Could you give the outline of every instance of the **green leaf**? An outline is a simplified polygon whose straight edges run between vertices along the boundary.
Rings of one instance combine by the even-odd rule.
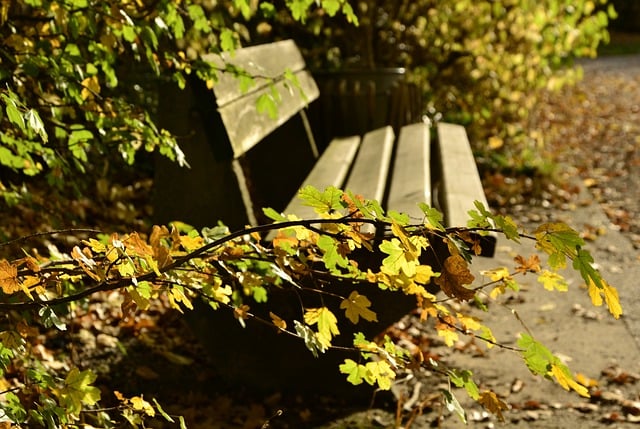
[[[47,328],[54,326],[59,330],[62,331],[66,330],[66,325],[55,313],[53,309],[49,306],[44,306],[39,309],[38,314],[40,317],[44,326]]]
[[[340,373],[347,374],[347,381],[354,385],[361,385],[367,374],[367,368],[363,365],[357,363],[351,359],[345,359],[343,364],[339,366]]]
[[[545,376],[547,376],[551,368],[551,364],[557,359],[550,350],[527,334],[522,334],[520,338],[518,339],[517,344],[522,349],[522,355],[528,368],[535,374]]]
[[[456,369],[448,371],[449,378],[453,384],[459,387],[464,387],[468,394],[471,399],[477,400],[480,396],[478,387],[475,383],[472,378],[472,372],[467,370],[454,370]]]
[[[282,222],[287,221],[287,218],[283,215],[275,210],[271,208],[263,208],[263,212],[268,218],[273,220],[277,222]]]
[[[314,208],[315,212],[319,214],[325,214],[342,209],[342,198],[343,192],[335,187],[331,186],[321,192],[316,188],[310,185],[307,185],[298,192],[298,196],[304,203],[306,205]]]
[[[224,28],[220,34],[220,46],[223,51],[234,53],[236,45],[236,41],[235,32],[229,28]]]
[[[77,417],[82,409],[84,405],[95,405],[100,399],[100,390],[96,387],[90,385],[95,381],[97,376],[90,370],[81,371],[77,368],[73,368],[68,374],[65,380],[64,385],[60,392],[60,401],[62,406],[66,407],[71,414]]]
[[[572,265],[581,275],[587,285],[588,285],[592,282],[600,289],[604,288],[603,280],[600,273],[593,265],[594,260],[590,253],[584,249],[578,248]]]
[[[466,412],[457,399],[453,394],[453,393],[447,390],[441,390],[446,407],[448,411],[456,414],[465,425],[467,422]]]
[[[337,272],[337,267],[347,268],[349,265],[349,260],[340,253],[338,247],[338,242],[329,236],[323,234],[318,240],[317,245],[323,252],[323,260],[327,269],[333,272]]]
[[[278,118],[278,109],[277,104],[272,95],[267,93],[262,93],[256,101],[256,108],[258,113],[262,114],[266,113],[269,117],[274,120]]]
[[[428,225],[435,229],[440,231],[444,231],[445,229],[442,223],[443,221],[443,213],[436,209],[423,202],[418,204],[419,208],[422,210],[425,215],[426,220]]]

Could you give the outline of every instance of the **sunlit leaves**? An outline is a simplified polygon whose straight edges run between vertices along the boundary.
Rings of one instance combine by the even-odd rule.
[[[583,386],[577,383],[569,370],[564,363],[547,348],[528,334],[522,334],[517,343],[519,347],[523,349],[522,354],[526,364],[532,373],[546,377],[554,377],[562,387],[568,390],[572,389],[582,396],[589,397],[588,390]]]
[[[572,258],[577,254],[577,250],[585,244],[583,239],[579,235],[579,233],[564,223],[548,223],[540,226],[535,230],[536,240],[536,247],[549,255],[549,263],[552,269],[561,269],[566,267],[566,263],[567,257]]]
[[[340,308],[345,310],[345,315],[353,324],[357,324],[361,316],[364,320],[371,321],[377,321],[376,313],[370,309],[371,303],[367,297],[358,293],[357,291],[352,291],[348,298],[344,299],[340,304]]]
[[[387,362],[383,361],[370,361],[363,365],[356,362],[351,359],[345,359],[344,363],[339,366],[340,372],[347,375],[347,379],[351,384],[358,385],[364,381],[370,385],[378,384],[378,387],[382,390],[389,390],[391,386],[391,382],[395,379],[395,373]]]
[[[328,214],[334,211],[342,209],[342,191],[334,187],[329,187],[322,191],[319,190],[312,186],[305,186],[299,191],[298,195],[304,204],[314,208],[315,212],[321,215]]]
[[[304,321],[309,325],[317,324],[318,330],[317,335],[318,341],[324,349],[328,348],[331,344],[332,337],[339,334],[340,332],[337,324],[338,320],[334,314],[326,307],[307,309],[304,315]]]

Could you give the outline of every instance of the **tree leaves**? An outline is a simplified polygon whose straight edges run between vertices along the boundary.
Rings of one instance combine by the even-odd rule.
[[[551,351],[528,334],[522,334],[516,343],[523,349],[522,355],[528,368],[535,374],[549,378],[553,376],[562,387],[566,390],[572,389],[582,396],[589,397],[588,389],[576,382],[575,379],[567,367],[561,361],[558,357],[554,355]]]
[[[318,328],[318,332],[317,335],[319,343],[323,346],[324,349],[328,348],[331,344],[332,337],[340,333],[337,323],[338,321],[334,314],[326,307],[321,307],[319,308],[309,309],[305,312],[304,317],[305,322],[309,325],[317,324]]]

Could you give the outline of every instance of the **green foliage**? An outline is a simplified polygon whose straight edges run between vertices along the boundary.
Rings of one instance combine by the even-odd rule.
[[[155,122],[158,85],[175,84],[184,88],[190,75],[197,75],[211,86],[216,82],[218,69],[201,58],[208,53],[231,52],[248,41],[247,21],[273,16],[274,10],[272,3],[235,0],[216,2],[197,0],[147,2],[21,0],[4,4],[0,16],[0,108],[0,169],[19,173],[15,181],[17,185],[24,176],[45,176],[47,184],[59,187],[84,184],[79,173],[98,175],[108,166],[117,171],[123,165],[133,165],[140,152],[158,152],[184,166],[188,165],[175,137]],[[325,0],[321,2],[297,0],[287,2],[282,8],[302,20],[310,9],[319,10],[323,5],[330,16],[341,14],[354,23],[357,19],[345,0]],[[277,116],[277,91],[260,100],[259,109],[273,117]],[[253,83],[252,77],[237,69],[243,89],[248,89]]]
[[[270,209],[265,210],[277,223],[231,232],[222,227],[198,231],[186,225],[156,226],[148,236],[137,233],[83,239],[66,253],[55,252],[50,255],[21,253],[16,258],[0,260],[0,309],[6,311],[0,338],[0,370],[13,387],[0,407],[14,423],[38,422],[47,425],[82,424],[88,414],[98,414],[100,392],[94,385],[97,375],[90,369],[71,368],[63,373],[53,372],[30,356],[31,343],[23,333],[43,329],[66,330],[64,315],[70,307],[101,291],[119,291],[124,300],[122,307],[129,315],[148,309],[152,301],[163,302],[182,312],[194,309],[193,300],[202,299],[215,310],[228,306],[242,327],[249,318],[259,318],[264,306],[270,318],[260,320],[296,338],[317,358],[336,346],[339,337],[350,327],[376,322],[387,310],[382,303],[373,301],[366,291],[376,287],[388,294],[403,294],[415,298],[415,305],[422,319],[434,319],[434,330],[450,348],[465,334],[486,342],[488,348],[499,345],[488,326],[460,310],[459,302],[474,300],[488,288],[490,299],[519,289],[514,276],[533,273],[548,290],[564,290],[569,286],[555,270],[570,265],[584,276],[593,305],[606,304],[615,318],[623,314],[616,290],[600,277],[576,232],[564,224],[543,224],[534,234],[520,234],[517,239],[532,239],[549,257],[550,270],[542,269],[538,256],[517,257],[514,269],[501,268],[481,273],[490,279],[487,283],[470,287],[474,281],[467,260],[471,259],[478,244],[470,233],[483,228],[433,228],[439,216],[430,207],[422,207],[430,216],[422,223],[410,224],[402,214],[387,216],[378,203],[360,199],[361,212],[352,201],[353,195],[332,187],[323,192],[307,186],[300,194],[318,211],[318,219],[291,220]],[[447,377],[453,387],[460,388],[500,419],[506,406],[492,391],[480,391],[469,369],[456,369],[412,355],[386,337],[376,340],[358,332],[353,337],[352,355],[337,368],[353,384],[365,383],[383,389],[390,389],[398,372],[425,365]],[[522,333],[517,348],[529,370],[585,397],[589,394],[557,356],[526,332]],[[127,398],[113,391],[121,406],[108,420],[123,420],[136,427],[144,427],[144,419],[158,415],[183,426],[185,422],[166,414],[158,403],[151,403],[138,396]],[[269,300],[271,293],[292,290],[299,312],[281,318]],[[436,241],[452,243],[441,269],[424,263],[420,255]],[[512,221],[499,220],[480,205],[473,218],[485,217],[507,228],[485,227],[514,240]],[[443,403],[464,420],[466,416],[452,389],[441,390]],[[361,269],[363,251],[377,255],[377,263]],[[386,233],[377,238],[361,229],[366,222]],[[308,303],[301,292],[322,296],[321,305]],[[27,367],[26,375],[21,377],[5,372],[7,368]],[[261,234],[280,229],[271,244],[264,243]],[[443,296],[438,298],[426,288],[434,283],[440,286]],[[319,278],[328,284],[347,284],[347,288],[325,289]],[[39,402],[24,401],[37,391]]]
[[[472,141],[483,158],[502,168],[544,168],[545,164],[539,153],[544,144],[544,130],[532,129],[528,123],[528,114],[535,105],[542,90],[556,90],[581,78],[581,69],[571,67],[575,58],[596,56],[598,46],[609,41],[607,23],[617,15],[606,0],[399,0],[352,0],[352,4],[359,17],[359,26],[355,27],[312,10],[304,26],[281,13],[270,29],[269,36],[294,37],[305,52],[308,62],[313,69],[372,69],[382,67],[405,67],[424,92],[426,102],[425,111],[432,119],[465,124]],[[260,39],[260,32],[251,37]]]

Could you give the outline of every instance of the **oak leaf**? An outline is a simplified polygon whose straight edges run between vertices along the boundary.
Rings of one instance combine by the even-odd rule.
[[[458,255],[452,255],[447,258],[443,265],[443,269],[439,277],[435,279],[435,283],[440,286],[442,290],[447,296],[457,298],[461,300],[471,300],[475,295],[474,291],[463,286],[471,284],[475,278],[471,273],[466,262],[462,256]]]
[[[19,281],[17,277],[17,268],[11,264],[5,259],[0,260],[0,286],[5,294],[12,294],[22,289],[21,288]]]

